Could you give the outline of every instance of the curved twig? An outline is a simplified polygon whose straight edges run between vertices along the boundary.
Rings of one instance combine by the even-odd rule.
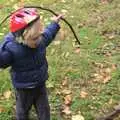
[[[48,11],[57,16],[58,14],[53,11],[53,10],[46,8],[44,8],[40,6],[24,6],[24,8],[36,8]],[[76,40],[79,45],[80,45],[80,42],[72,26],[71,25],[66,19],[62,18],[61,18],[70,28],[73,33]]]
[[[62,18],[60,19],[62,20],[68,25],[72,32],[75,38],[77,43],[80,45],[80,42],[72,26],[71,25],[66,19]],[[46,8],[44,8],[40,6],[24,6],[24,8],[37,8],[43,10],[48,11],[53,14],[57,16],[58,14],[53,11],[53,10]],[[8,15],[8,16],[4,18],[2,22],[1,21],[0,26],[10,17],[13,12],[12,13]]]
[[[109,113],[103,117],[98,118],[95,120],[113,120],[118,116],[120,115],[120,105],[116,106],[115,110],[113,112]]]

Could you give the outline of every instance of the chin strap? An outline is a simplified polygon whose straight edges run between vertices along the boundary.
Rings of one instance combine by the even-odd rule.
[[[25,6],[22,8],[35,8],[47,11],[55,15],[56,16],[58,16],[58,14],[53,11],[53,10],[39,6]],[[60,19],[62,20],[68,25],[72,32],[75,38],[77,43],[80,45],[80,42],[72,26],[71,25],[66,19],[62,18]],[[3,20],[0,24],[0,26],[11,16],[13,12],[10,14],[4,19]]]

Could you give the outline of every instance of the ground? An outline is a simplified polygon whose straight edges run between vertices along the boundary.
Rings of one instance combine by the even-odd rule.
[[[24,0],[24,4],[29,5],[33,5],[43,6],[49,8],[53,10],[57,13],[63,13],[65,18],[73,27],[81,43],[80,47],[76,42],[73,34],[69,28],[65,23],[61,21],[61,29],[57,36],[55,40],[47,49],[47,57],[49,65],[49,80],[47,81],[47,85],[51,110],[51,116],[52,120],[88,120],[94,120],[99,117],[105,115],[105,114],[114,110],[114,107],[120,103],[120,64],[120,39],[119,41],[120,35],[120,10],[119,12],[120,4],[120,0],[111,0],[107,2],[100,2],[100,0],[61,0]],[[13,120],[15,115],[15,103],[14,90],[12,86],[9,74],[9,68],[1,71],[0,72],[0,120]],[[7,15],[12,11],[18,8],[20,4],[18,0],[0,0],[0,21]],[[45,26],[50,23],[50,17],[53,15],[45,11],[39,10],[43,22]],[[2,40],[4,35],[9,31],[8,27],[9,21],[8,19],[7,22],[0,27],[0,39]],[[33,108],[31,112],[31,119],[34,120],[36,116]],[[116,120],[120,120],[120,117],[117,117]]]

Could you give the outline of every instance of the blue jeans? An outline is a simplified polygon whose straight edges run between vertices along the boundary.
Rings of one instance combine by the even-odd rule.
[[[50,109],[48,101],[48,98],[45,85],[44,86],[40,87],[42,86],[38,87],[29,89],[17,89],[16,92],[16,116],[17,120],[28,120],[28,118],[29,112],[32,106],[33,105],[34,105],[38,118],[38,120],[50,120]]]

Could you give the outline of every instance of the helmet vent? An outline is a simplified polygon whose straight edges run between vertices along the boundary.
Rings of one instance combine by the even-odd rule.
[[[24,13],[29,14],[29,12],[28,11],[24,11]]]
[[[21,18],[25,17],[23,15],[19,14],[18,14],[16,16]]]

